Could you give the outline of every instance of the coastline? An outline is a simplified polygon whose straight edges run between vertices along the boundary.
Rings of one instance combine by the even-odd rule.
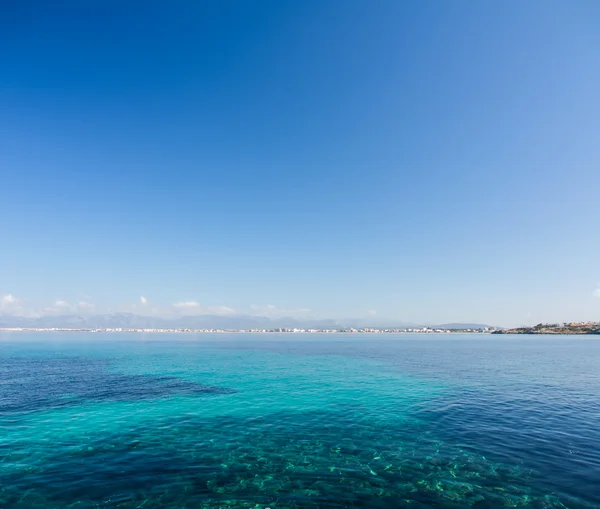
[[[363,334],[382,335],[399,334],[440,335],[464,334],[483,335],[583,335],[600,335],[600,324],[591,324],[577,327],[567,326],[554,327],[550,326],[523,327],[507,329],[431,329],[427,328],[411,329],[382,329],[371,328],[357,329],[351,328],[329,329],[305,329],[293,328],[255,329],[218,329],[164,328],[71,328],[65,327],[43,328],[11,327],[0,327],[0,333],[37,333],[123,333],[178,334]]]
[[[492,334],[505,334],[528,335],[596,335],[600,334],[600,323],[586,323],[584,324],[571,324],[557,325],[539,324],[533,327],[522,327],[510,329],[505,329],[493,331]]]
[[[566,332],[556,331],[543,331],[545,332],[529,331],[525,332],[519,331],[509,330],[511,331],[495,331],[490,334],[497,335],[558,335],[579,335],[583,336],[588,335],[600,335],[600,330],[594,330],[582,332],[582,331],[573,332],[573,331]]]
[[[253,329],[248,330],[242,329],[238,330],[226,329],[149,329],[127,328],[88,329],[74,328],[0,328],[0,332],[65,332],[106,333],[148,333],[159,334],[163,333],[202,334],[227,333],[252,334],[263,334],[267,333],[272,334],[444,334],[490,334],[494,332],[489,330],[485,331],[481,330],[414,330],[392,329],[370,329],[366,330],[358,329],[267,329],[263,330]]]

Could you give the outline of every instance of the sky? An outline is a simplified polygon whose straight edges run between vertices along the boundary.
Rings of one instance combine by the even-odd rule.
[[[500,325],[600,319],[600,8],[596,1],[510,0],[501,2],[365,1],[116,1],[5,2],[0,11],[0,314],[98,313],[122,311],[174,315],[192,313],[387,319],[420,323],[471,321]]]

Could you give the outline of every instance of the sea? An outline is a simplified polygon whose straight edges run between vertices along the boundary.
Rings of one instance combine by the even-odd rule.
[[[590,508],[600,508],[600,340],[590,337],[433,334],[250,334],[36,333],[14,332],[0,336],[0,505],[1,509],[108,508],[134,509],[267,508]]]

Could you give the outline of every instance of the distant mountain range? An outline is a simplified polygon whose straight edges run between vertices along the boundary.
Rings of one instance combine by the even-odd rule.
[[[447,323],[443,324],[431,326],[432,328],[447,329],[451,330],[456,329],[476,329],[495,328],[489,325],[477,323]]]
[[[104,315],[71,315],[47,316],[34,318],[0,315],[0,328],[22,327],[29,328],[80,328],[84,329],[103,328],[159,328],[224,329],[232,330],[247,329],[303,328],[332,329],[346,327],[360,328],[364,327],[381,328],[416,328],[425,326],[403,322],[394,322],[378,323],[373,320],[359,320],[353,319],[337,320],[329,319],[321,320],[299,319],[291,317],[272,318],[261,316],[239,315],[208,315],[186,316],[175,318],[165,318],[137,315],[129,313],[117,313]],[[484,328],[489,326],[483,324],[469,323],[450,323],[430,326],[434,328],[451,329]]]

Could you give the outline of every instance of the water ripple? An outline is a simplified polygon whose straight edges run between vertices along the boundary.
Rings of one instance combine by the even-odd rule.
[[[46,345],[8,344],[0,364],[0,506],[7,509],[48,508],[295,508],[352,507],[385,508],[481,508],[510,507],[591,509],[600,507],[600,466],[599,350],[579,343],[520,346],[498,342],[331,341],[286,343],[256,338],[241,345],[236,337],[219,343],[94,343],[61,345],[60,352]]]

